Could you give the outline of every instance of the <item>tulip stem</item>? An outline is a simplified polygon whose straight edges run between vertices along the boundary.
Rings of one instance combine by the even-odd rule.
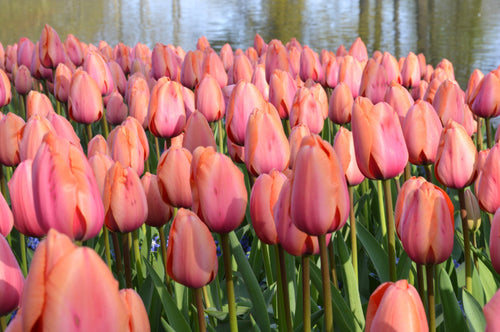
[[[115,253],[116,263],[116,270],[118,276],[119,274],[120,276],[121,272],[122,261],[120,248],[119,241],[117,233],[113,232],[111,232],[113,245]]]
[[[85,126],[87,135],[87,144],[89,143],[92,138],[93,134],[92,133],[92,129],[90,124],[86,124]]]
[[[112,265],[110,249],[109,234],[109,232],[106,226],[104,224],[103,228],[104,240],[105,248],[105,252],[107,264],[109,269],[112,270]]]
[[[103,130],[103,136],[106,140],[109,134],[109,129],[105,114],[103,115],[101,119],[101,122]]]
[[[416,263],[417,269],[417,280],[418,292],[423,303],[425,304],[425,294],[424,275],[424,266],[421,264]]]
[[[466,289],[472,293],[472,270],[470,252],[471,252],[470,243],[469,231],[467,218],[467,214],[465,202],[465,198],[464,189],[460,188],[458,192],[460,207],[460,212],[462,223],[463,234],[464,246],[465,273],[466,273]]]
[[[19,95],[19,101],[20,105],[19,109],[20,117],[22,117],[26,122],[26,113],[25,102],[24,95]]]
[[[199,329],[200,332],[206,332],[205,316],[202,297],[202,289],[200,288],[196,288],[195,290],[194,288],[197,313]]]
[[[426,266],[427,291],[428,308],[429,316],[429,332],[435,332],[436,330],[435,308],[434,289],[434,266],[430,264]]]
[[[284,306],[285,317],[286,321],[286,325],[287,331],[293,331],[292,323],[290,307],[290,303],[288,285],[286,269],[285,253],[283,247],[278,243],[277,249],[279,260],[279,268],[281,272],[280,275],[281,279],[282,295],[282,299]]]
[[[395,282],[397,277],[396,268],[396,261],[395,238],[395,229],[393,209],[392,196],[391,188],[390,179],[382,180],[384,188],[385,200],[385,204],[387,216],[386,222],[387,222],[388,248],[389,263],[390,273],[390,278],[392,282]]]
[[[329,244],[328,245],[327,250],[328,248],[328,254],[330,270],[331,276],[330,277],[334,285],[334,287],[338,289],[338,280],[336,272],[335,254],[334,251],[333,244],[335,233],[333,233]]]
[[[159,141],[158,137],[156,136],[154,136],[155,143],[155,147],[156,151],[157,159],[159,161],[161,156],[160,152]]]
[[[165,274],[165,280],[167,288],[169,294],[172,294],[172,290],[170,284],[170,277],[167,271],[167,249],[165,237],[164,232],[164,225],[158,228],[158,230],[160,239],[160,243],[162,255]]]
[[[219,148],[219,152],[223,154],[224,154],[224,150],[223,133],[223,128],[222,119],[221,119],[219,120],[218,121],[218,126]]]
[[[19,233],[19,237],[21,256],[21,268],[24,276],[26,277],[28,272],[27,264],[26,251],[26,246],[25,235],[21,233]]]
[[[7,199],[7,187],[5,174],[3,168],[4,167],[0,162],[0,188],[1,192],[5,199]]]
[[[431,164],[426,164],[428,165],[424,165],[425,175],[426,180],[431,183],[432,183],[432,173]]]
[[[324,234],[318,236],[320,251],[321,271],[322,275],[323,291],[323,298],[324,312],[325,318],[324,331],[329,332],[333,332],[333,312],[331,296],[330,279],[330,274],[328,266],[328,256],[326,242],[326,235]]]
[[[480,151],[482,150],[483,145],[482,126],[482,119],[481,117],[477,117],[477,125],[476,138],[476,142],[477,150]]]
[[[307,255],[302,256],[302,278],[303,312],[303,332],[311,332],[311,313],[310,290],[310,262],[309,264],[310,257]]]
[[[125,233],[127,234],[122,234],[122,245],[123,253],[124,265],[126,281],[126,288],[133,288],[132,279],[131,269],[130,258],[130,247],[129,234],[131,233]]]
[[[351,248],[352,262],[355,275],[357,282],[358,278],[358,268],[357,245],[356,223],[354,209],[354,186],[348,186],[350,201],[350,226]]]
[[[382,237],[384,241],[386,240],[387,236],[387,228],[385,212],[384,205],[384,190],[382,185],[382,181],[377,181],[377,188],[378,200],[380,219],[380,225],[382,233]],[[386,248],[388,247],[386,243]]]
[[[274,282],[274,280],[271,265],[268,245],[260,241],[262,250],[261,251],[263,259],[264,268],[266,276],[266,284],[269,289]],[[278,302],[276,297],[275,299],[273,296],[273,311],[279,313]]]
[[[474,265],[479,275],[478,258],[475,252],[473,252],[473,257]],[[472,234],[472,246],[475,248],[477,248],[477,244],[476,233],[475,230]]]
[[[137,229],[132,232],[133,243],[133,247],[135,259],[135,264],[137,276],[138,276],[139,286],[142,284],[143,280],[143,272],[141,256],[140,252],[138,235],[138,231]]]
[[[222,247],[222,251],[225,271],[226,285],[228,301],[229,316],[230,328],[231,332],[238,331],[237,319],[236,314],[236,306],[234,288],[232,275],[231,256],[229,240],[229,237],[227,233],[220,234]]]
[[[492,146],[492,135],[491,131],[490,118],[485,118],[486,135],[487,137],[487,147],[489,150]]]
[[[0,332],[1,332],[5,331],[7,327],[6,318],[5,316],[0,316]]]

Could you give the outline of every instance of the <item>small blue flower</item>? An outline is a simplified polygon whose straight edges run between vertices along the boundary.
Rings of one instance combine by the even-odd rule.
[[[32,237],[28,237],[27,243],[27,247],[32,250],[36,250],[37,246],[39,245],[40,241],[38,238]]]
[[[216,252],[218,257],[220,257],[222,254],[221,248],[218,241],[216,240],[214,240],[216,245]]]
[[[156,253],[160,247],[160,240],[158,235],[155,235],[157,236],[153,237],[151,245],[151,252]]]

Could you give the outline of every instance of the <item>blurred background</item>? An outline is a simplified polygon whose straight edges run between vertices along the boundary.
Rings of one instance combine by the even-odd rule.
[[[63,41],[70,32],[83,42],[96,44],[103,39],[113,47],[119,42],[132,46],[139,42],[153,48],[155,43],[179,45],[186,51],[196,49],[197,38],[204,35],[217,51],[226,43],[230,43],[234,49],[252,47],[255,33],[259,33],[267,43],[276,37],[285,43],[294,37],[300,42],[309,46],[319,53],[322,49],[335,50],[342,44],[349,48],[358,35],[363,39],[370,55],[376,50],[387,51],[397,57],[406,56],[409,51],[425,54],[427,62],[434,66],[445,57],[453,63],[457,80],[464,91],[468,79],[473,70],[477,68],[486,73],[500,65],[500,7],[497,0],[362,0],[356,1],[334,0],[181,0],[94,0],[78,1],[56,0],[0,0],[0,41],[4,46],[15,43],[23,36],[35,41],[39,39],[43,26],[47,23],[56,29]]]

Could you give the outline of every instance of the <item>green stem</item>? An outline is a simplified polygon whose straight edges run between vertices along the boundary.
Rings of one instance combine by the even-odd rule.
[[[404,169],[404,181],[407,181],[411,176],[411,164],[409,163],[408,162]]]
[[[164,232],[164,225],[158,228],[158,230],[160,239],[160,243],[162,255],[165,274],[165,278],[167,289],[170,295],[171,293],[172,295],[172,291],[170,283],[170,277],[167,271],[167,250],[165,237]]]
[[[105,114],[104,114],[101,119],[101,122],[103,130],[103,137],[107,139],[107,138],[109,134],[109,129]]]
[[[384,193],[382,183],[382,181],[376,181],[377,183],[377,190],[378,200],[380,219],[380,225],[382,233],[382,237],[386,242],[387,234],[387,228],[385,211],[384,204]],[[388,248],[387,243],[383,244]]]
[[[481,117],[477,117],[477,127],[476,138],[476,142],[477,150],[480,151],[482,150],[483,146],[482,126],[482,119]]]
[[[2,332],[6,330],[7,326],[6,317],[4,316],[0,316],[0,332]]]
[[[429,331],[431,332],[435,332],[436,330],[435,306],[434,291],[434,266],[432,265],[427,265],[426,268],[427,290],[428,307],[429,315]]]
[[[278,250],[277,245],[273,247],[275,256],[276,272],[276,277],[277,291],[275,296],[277,308],[277,323],[279,332],[286,332],[286,324],[285,311],[283,297],[283,291],[281,274],[281,270],[279,266],[280,263]]]
[[[392,282],[395,282],[397,277],[396,268],[396,261],[395,238],[395,229],[393,209],[392,196],[391,188],[390,179],[382,179],[384,189],[385,199],[385,204],[387,216],[387,224],[388,246],[389,265],[390,271],[390,278]]]
[[[7,183],[3,168],[5,167],[1,164],[0,165],[0,188],[1,192],[5,199],[7,199]]]
[[[432,173],[431,164],[428,164],[424,166],[425,173],[425,177],[428,182],[432,183]]]
[[[328,266],[328,256],[326,242],[326,235],[319,235],[318,238],[320,249],[321,270],[323,287],[323,300],[325,320],[324,327],[324,331],[329,332],[333,332],[333,312],[331,295],[330,280],[330,274]]]
[[[20,95],[19,98],[20,105],[20,109],[19,112],[21,117],[26,121],[26,110],[25,97],[24,95]]]
[[[157,159],[159,161],[161,156],[160,153],[159,140],[157,136],[154,136],[155,143],[155,147],[156,151]]]
[[[423,303],[425,304],[425,294],[424,275],[424,267],[422,264],[418,264],[417,262],[417,280],[418,292]]]
[[[471,257],[471,253],[469,232],[467,218],[467,213],[465,204],[465,200],[464,189],[460,188],[458,192],[460,207],[460,213],[462,221],[462,224],[464,243],[465,271],[466,275],[466,289],[472,294],[472,274]]]
[[[348,186],[350,201],[350,228],[351,248],[352,262],[355,275],[357,282],[358,278],[358,268],[357,245],[356,223],[354,209],[354,186]]]
[[[111,232],[112,239],[114,251],[115,252],[116,264],[116,271],[117,275],[121,275],[122,260],[120,247],[119,243],[118,234],[114,232]]]
[[[109,236],[109,232],[106,226],[104,224],[103,229],[104,238],[105,248],[105,252],[107,264],[109,269],[111,270],[112,268],[112,264],[110,248]]]
[[[475,252],[473,252],[473,258],[474,264],[479,275],[478,258]],[[473,232],[472,235],[472,246],[477,249],[477,245],[476,232]]]
[[[266,283],[269,288],[274,282],[273,276],[272,273],[270,259],[268,245],[262,242],[261,241],[261,245],[262,251],[261,249],[263,260],[264,268],[266,276]]]
[[[138,276],[139,286],[142,284],[143,280],[143,272],[142,261],[140,252],[138,235],[138,231],[137,229],[132,232],[133,243],[133,247],[135,259],[135,265],[137,276]]]
[[[196,306],[197,312],[198,321],[199,329],[200,332],[206,332],[205,316],[202,297],[202,289],[200,288],[196,288],[195,290],[194,288]]]
[[[486,133],[487,139],[487,147],[489,150],[492,146],[492,135],[491,131],[490,118],[485,118]]]
[[[229,237],[227,233],[222,233],[224,234],[220,234],[222,247],[222,251],[225,271],[226,285],[227,294],[228,300],[229,318],[230,328],[231,332],[238,331],[237,319],[236,314],[236,308],[234,288],[232,275],[231,258],[231,254],[229,241]]]
[[[331,276],[330,277],[334,285],[334,287],[338,289],[338,280],[336,270],[335,255],[333,246],[335,245],[333,244],[335,233],[332,233],[332,236],[327,248],[328,250],[328,255],[330,268],[330,272]]]
[[[310,280],[310,265],[309,261],[311,257],[307,255],[302,257],[302,281],[303,303],[303,322],[304,332],[311,332],[311,313],[310,284],[309,286]]]
[[[130,260],[130,242],[129,237],[130,233],[126,233],[128,234],[122,234],[122,244],[123,254],[124,264],[126,283],[126,287],[129,288],[133,288],[132,279],[131,267]]]
[[[61,115],[61,105],[59,101],[59,100],[56,99],[56,113],[59,115]]]
[[[293,331],[291,314],[290,307],[290,301],[289,294],[287,277],[286,268],[285,253],[282,246],[278,243],[277,248],[279,259],[279,268],[281,271],[281,281],[282,293],[283,297],[282,299],[284,306],[286,325],[287,331]]]
[[[93,136],[92,131],[91,125],[89,124],[87,124],[85,125],[87,137],[87,144],[89,143]]]
[[[368,211],[368,204],[363,204],[363,211],[364,217],[366,221],[366,226],[369,231],[370,228],[370,215]],[[369,185],[367,180],[361,182],[361,196],[367,195],[369,190]]]
[[[218,121],[218,131],[219,143],[219,151],[220,153],[224,153],[224,149],[223,134],[223,128],[222,119],[221,119],[219,120]]]
[[[21,233],[19,233],[19,237],[21,256],[21,268],[24,276],[26,277],[28,272],[27,263],[26,250],[26,246],[25,235]]]

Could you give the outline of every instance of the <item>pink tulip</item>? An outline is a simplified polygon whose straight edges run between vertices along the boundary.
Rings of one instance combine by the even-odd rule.
[[[361,79],[359,95],[369,98],[374,104],[383,101],[385,96],[388,85],[388,81],[386,72],[384,67],[376,62],[376,61],[370,58],[364,68],[363,73]]]
[[[223,95],[220,87],[216,79],[209,74],[205,74],[198,85],[196,86],[195,93],[195,99],[196,109],[202,113],[206,118],[208,122],[212,122],[220,120],[224,116],[225,112],[225,104]]]
[[[20,160],[23,161],[29,159],[34,159],[39,147],[41,144],[44,136],[49,132],[55,133],[55,129],[47,118],[42,118],[37,114],[31,116],[24,126],[21,134],[22,138],[19,144],[19,152]]]
[[[10,102],[12,97],[10,80],[9,79],[7,75],[2,68],[1,70],[0,68],[0,107],[7,106]]]
[[[39,55],[40,63],[45,67],[55,69],[59,63],[64,63],[66,55],[65,52],[64,47],[57,33],[53,28],[46,24],[41,34],[39,42]]]
[[[307,125],[312,133],[318,134],[323,130],[324,121],[328,116],[328,101],[326,93],[319,83],[317,83],[310,87],[305,86],[299,89],[298,90],[295,96],[292,108],[290,112],[290,124],[292,128],[300,123],[303,123]]]
[[[323,65],[324,77],[324,81],[323,85],[328,86],[326,87],[334,88],[337,86],[339,73],[340,60],[335,57],[336,56],[332,54],[326,62],[325,61]]]
[[[180,80],[183,86],[190,88],[194,88],[198,84],[202,77],[202,65],[204,56],[202,51],[196,50],[194,51],[189,51],[184,58],[181,69]]]
[[[175,207],[181,207],[188,208],[192,206],[192,196],[190,184],[190,178],[192,158],[192,154],[186,149],[172,146],[172,147],[165,151],[160,158],[157,169],[158,181],[158,186],[163,199],[166,203]]]
[[[368,60],[368,54],[366,46],[360,37],[357,37],[356,39],[351,46],[349,50],[349,54],[361,62]]]
[[[18,263],[6,239],[0,232],[0,292],[2,295],[0,298],[0,316],[6,315],[18,307],[23,292],[24,282],[24,278]]]
[[[152,91],[149,105],[148,116],[149,128],[154,135],[158,137],[174,137],[180,134],[184,127],[186,120],[186,113],[182,93],[182,87],[178,82],[170,81],[166,78],[162,78],[157,82]]]
[[[334,139],[334,143],[333,147],[342,165],[343,170],[346,177],[347,184],[350,186],[355,186],[359,184],[364,180],[364,176],[359,169],[357,165],[355,154],[353,139],[352,133],[347,129],[341,126]]]
[[[278,69],[289,72],[289,63],[286,49],[282,43],[282,42],[276,39],[274,39],[269,42],[266,54],[266,59],[265,63],[266,71],[266,78],[269,83],[270,78],[275,69]]]
[[[71,118],[79,123],[90,124],[101,119],[104,109],[101,93],[98,86],[92,77],[85,71],[80,70],[75,72],[71,80],[68,98],[68,113]]]
[[[120,65],[125,75],[127,75],[130,73],[132,64],[132,60],[130,52],[130,47],[127,46],[120,42],[115,47],[113,51],[114,56],[114,60]]]
[[[468,81],[467,86],[465,93],[465,102],[470,106],[474,100],[475,97],[477,93],[477,89],[484,76],[484,75],[479,69],[475,69],[470,76]]]
[[[337,124],[342,125],[351,122],[351,116],[352,108],[354,100],[351,91],[349,87],[345,82],[340,82],[334,89],[330,98],[329,103],[329,109],[328,116],[331,121]]]
[[[486,327],[485,332],[494,332],[500,330],[500,319],[498,313],[500,309],[500,291],[497,290],[495,294],[488,302],[483,308],[483,312],[486,320]]]
[[[464,109],[465,103],[464,98],[464,94],[457,82],[448,79],[441,83],[435,95],[432,104],[439,116],[444,126],[450,119],[463,125],[464,125]]]
[[[110,60],[107,64],[113,78],[113,81],[115,89],[122,95],[124,96],[127,83],[127,80],[123,71],[121,67],[116,61],[112,60]]]
[[[106,175],[109,169],[113,166],[114,162],[109,155],[101,153],[102,152],[97,152],[89,158],[89,163],[92,169],[96,179],[97,186],[99,190],[101,197],[104,197],[104,190]]]
[[[290,152],[290,159],[289,168],[292,169],[295,162],[296,156],[301,144],[303,138],[311,135],[311,133],[308,127],[304,124],[300,124],[294,127],[293,127],[291,131],[289,136]]]
[[[127,84],[126,97],[130,116],[136,118],[143,128],[147,128],[148,124],[148,109],[150,98],[150,92],[149,87],[143,75],[139,73],[134,73],[129,79],[129,84]]]
[[[54,95],[57,99],[59,101],[64,103],[68,101],[68,98],[70,89],[70,85],[72,78],[73,73],[63,62],[57,66],[55,73],[54,80]]]
[[[13,214],[7,203],[7,202],[2,194],[0,194],[0,235],[2,235],[5,237],[10,233],[14,224],[13,215]]]
[[[420,75],[421,77],[419,62],[418,58],[413,52],[409,52],[403,63],[401,70],[402,85],[407,88],[412,88],[418,86],[420,79]]]
[[[398,115],[401,125],[402,126],[407,113],[410,108],[414,103],[414,99],[405,87],[393,81],[388,86],[384,97],[384,101],[388,103],[394,110]]]
[[[42,117],[47,117],[48,114],[55,112],[53,108],[52,103],[48,97],[48,96],[42,93],[33,90],[28,93],[26,100],[26,118],[29,119],[33,114],[38,114]]]
[[[0,117],[0,142],[3,142],[0,146],[0,164],[7,166],[16,166],[20,161],[20,146],[25,123],[23,119],[13,113],[10,112]]]
[[[220,54],[219,54],[224,66],[224,70],[228,71],[230,67],[232,67],[234,60],[233,51],[231,46],[228,42],[221,47]]]
[[[201,75],[209,74],[214,77],[217,81],[220,87],[222,88],[227,85],[228,79],[227,74],[224,68],[222,61],[219,56],[213,49],[207,48],[204,52],[204,59],[203,59]]]
[[[203,114],[198,111],[194,111],[188,119],[184,131],[184,136],[182,146],[188,150],[192,153],[198,146],[202,146],[206,147],[211,146],[216,150],[216,144],[215,140],[214,135],[207,120]]]
[[[129,319],[128,326],[130,328],[129,332],[150,332],[150,327],[149,320],[147,312],[140,296],[135,290],[131,289],[121,289],[120,292],[120,298],[121,298],[127,313]]]
[[[245,54],[241,53],[242,54],[237,54],[234,58],[232,66],[228,72],[228,84],[237,84],[240,80],[244,80],[250,82],[253,75],[254,69],[250,60]]]
[[[312,50],[312,49],[305,45],[302,50],[301,54],[300,63],[300,78],[304,81],[311,79],[316,82],[319,82],[323,81],[324,73],[317,53]]]
[[[118,91],[114,91],[103,99],[106,109],[106,114],[105,112],[106,120],[112,125],[118,125],[122,123],[128,116],[128,108],[126,104],[123,99],[123,97]]]
[[[145,192],[148,205],[148,215],[145,223],[149,226],[154,227],[160,227],[168,223],[173,216],[174,210],[172,206],[164,202],[160,192],[158,183],[159,181],[156,175],[147,172],[141,177],[141,182],[143,186]]]
[[[75,66],[80,66],[82,63],[84,59],[84,55],[83,51],[81,47],[81,44],[77,37],[71,34],[68,34],[64,43],[65,49],[68,56],[72,62]]]
[[[297,90],[297,85],[295,81],[289,72],[277,69],[272,73],[270,77],[269,88],[269,102],[273,104],[277,110],[279,114],[281,119],[288,119],[291,109],[293,105],[293,101]]]
[[[110,150],[106,140],[102,135],[98,134],[97,134],[88,142],[87,149],[87,156],[89,159],[98,152],[106,155],[110,155]]]
[[[479,204],[483,210],[493,214],[500,206],[499,185],[500,187],[500,163],[499,165],[500,157],[500,143],[496,143],[488,153],[483,165],[479,166],[478,162],[478,170],[480,171],[478,175],[477,186],[475,186],[477,196]]]
[[[31,40],[25,37],[21,37],[18,43],[17,56],[17,63],[19,67],[24,66],[29,68],[31,65],[32,60],[33,52],[35,45]]]
[[[360,87],[363,69],[362,64],[352,56],[348,55],[343,58],[343,61],[339,65],[338,83],[344,82],[350,87],[353,98],[356,98],[359,94]]]
[[[500,269],[500,213],[497,209],[492,220],[491,225],[489,244],[490,255],[492,264],[496,272],[499,273]]]
[[[22,95],[26,95],[29,91],[31,91],[33,84],[33,80],[31,76],[30,70],[25,65],[21,65],[18,70],[15,76],[15,88],[18,94]]]
[[[485,118],[495,117],[500,115],[500,70],[497,69],[489,73],[479,82],[471,101],[469,104],[472,110],[477,116]]]
[[[105,60],[100,53],[91,51],[86,55],[83,65],[83,69],[90,75],[90,77],[94,80],[103,96],[110,94],[114,88],[114,84],[113,77],[109,68]]]
[[[381,60],[381,64],[385,69],[385,70],[387,77],[387,81],[389,84],[393,81],[399,84],[403,83],[402,82],[401,73],[400,71],[398,62],[394,56],[388,52],[384,52]]]

